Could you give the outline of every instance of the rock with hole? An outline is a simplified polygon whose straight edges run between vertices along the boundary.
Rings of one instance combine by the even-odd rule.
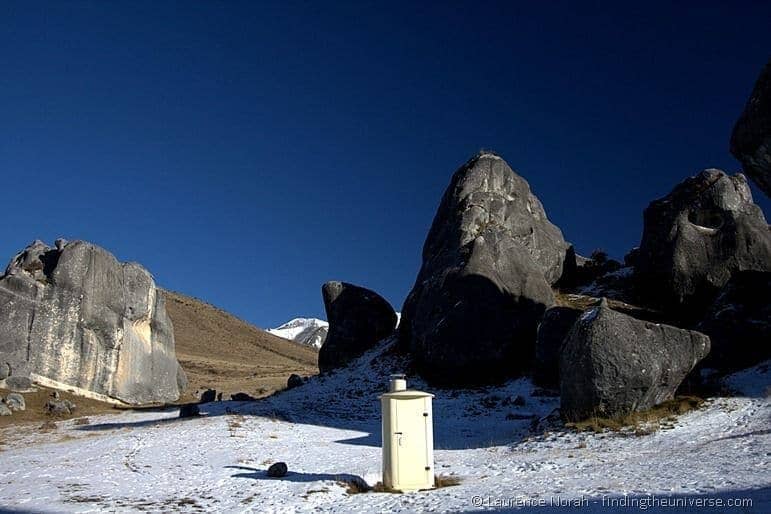
[[[743,174],[730,176],[717,169],[708,169],[676,186],[670,194],[649,204],[644,213],[644,229],[635,271],[635,282],[642,299],[651,307],[680,313],[684,321],[698,321],[734,273],[741,271],[771,271],[771,233],[762,211],[753,201],[751,191]]]

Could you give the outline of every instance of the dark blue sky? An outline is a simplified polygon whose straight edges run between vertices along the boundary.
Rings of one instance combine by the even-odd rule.
[[[710,166],[738,172],[739,166],[728,152],[729,135],[761,68],[771,54],[771,2],[635,3],[633,7],[570,2],[339,3],[155,2],[106,2],[4,3],[0,8],[0,172],[2,177],[0,257],[7,258],[34,239],[80,238],[102,245],[124,260],[137,260],[151,270],[160,285],[207,300],[261,326],[273,326],[297,315],[324,316],[319,287],[328,279],[341,279],[376,289],[399,309],[419,269],[421,247],[442,193],[453,171],[480,148],[496,149],[531,185],[552,220],[584,255],[601,246],[619,258],[640,240],[643,207],[686,177]],[[770,203],[755,188],[755,197],[768,214]]]

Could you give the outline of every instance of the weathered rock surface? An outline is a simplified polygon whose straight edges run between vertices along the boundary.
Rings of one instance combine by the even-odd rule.
[[[702,362],[703,366],[726,372],[742,369],[762,362],[771,358],[771,302],[768,297],[771,292],[771,272],[737,272],[726,285],[697,329],[710,337],[712,344],[710,355]]]
[[[0,416],[10,416],[12,415],[12,411],[4,403],[0,403]]]
[[[560,357],[561,414],[568,421],[582,420],[592,416],[611,417],[648,409],[673,397],[676,389],[696,364],[708,354],[710,347],[709,337],[698,332],[642,321],[612,310],[604,299],[600,305],[585,312],[574,325],[565,341]]]
[[[9,393],[6,397],[4,401],[6,405],[10,410],[15,411],[24,411],[26,408],[26,403],[24,398],[21,394],[15,393]]]
[[[559,355],[565,339],[574,324],[582,314],[582,310],[570,307],[556,306],[547,310],[538,328],[535,352],[535,360],[533,372],[533,380],[535,384],[542,387],[555,388],[559,387]]]
[[[745,177],[740,174],[729,176],[720,170],[708,169],[676,186],[669,195],[650,204],[644,212],[644,229],[635,274],[635,282],[642,299],[651,307],[680,311],[688,318],[698,320],[733,274],[739,271],[771,271],[771,233],[761,210],[754,202]]]
[[[744,170],[755,182],[767,196],[771,196],[771,60],[763,69],[757,81],[743,112],[736,124],[731,137],[730,148],[731,153],[742,163]]]
[[[50,415],[55,416],[67,416],[73,414],[77,408],[76,404],[68,400],[55,397],[53,397],[48,399],[44,407],[45,411]]]
[[[546,308],[555,302],[550,285],[559,279],[568,245],[557,227],[549,222],[541,204],[531,192],[527,182],[512,171],[503,159],[490,153],[483,153],[472,159],[455,172],[442,200],[423,248],[423,262],[415,284],[403,307],[400,328],[400,344],[410,350],[423,375],[434,382],[458,385],[491,382],[520,373],[532,363],[537,326]]]
[[[157,290],[151,275],[137,263],[120,263],[106,250],[84,241],[60,242],[57,250],[37,241],[12,259],[0,281],[0,362],[9,363],[11,375],[7,380],[35,376],[60,384],[107,396],[132,404],[175,401],[180,395],[180,384],[185,384],[184,373],[176,360],[172,324],[166,313],[163,295]]]
[[[339,281],[329,281],[322,286],[322,293],[329,326],[328,334],[319,352],[319,370],[324,372],[343,367],[372,347],[379,341],[391,335],[396,327],[397,317],[391,305],[378,294],[368,289]]]

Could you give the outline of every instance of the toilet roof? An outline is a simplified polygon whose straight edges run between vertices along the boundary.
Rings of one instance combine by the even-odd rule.
[[[390,392],[380,395],[379,398],[384,399],[405,399],[428,398],[432,398],[435,396],[429,393],[413,390],[404,390],[402,391]]]

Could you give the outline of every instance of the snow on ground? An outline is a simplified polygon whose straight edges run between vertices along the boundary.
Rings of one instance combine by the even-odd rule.
[[[670,428],[639,437],[628,433],[579,434],[563,428],[553,414],[559,398],[539,395],[527,379],[514,380],[503,386],[476,391],[430,390],[435,394],[436,474],[460,477],[460,486],[407,494],[376,493],[348,494],[340,482],[361,478],[371,485],[380,480],[380,434],[378,394],[385,391],[388,373],[406,368],[392,352],[369,352],[349,370],[312,379],[303,386],[257,402],[218,402],[202,405],[202,417],[179,420],[176,409],[163,412],[138,411],[94,417],[88,426],[62,422],[55,434],[9,428],[0,434],[7,443],[0,455],[0,509],[41,512],[162,511],[199,512],[452,512],[488,510],[495,507],[523,507],[515,511],[564,512],[551,502],[587,501],[584,512],[626,512],[623,501],[649,512],[698,512],[700,508],[639,507],[640,501],[723,502],[714,512],[771,512],[771,403],[765,392],[769,384],[768,363],[729,378],[730,388],[748,396],[710,399],[705,408],[681,416]],[[273,462],[286,461],[291,471],[285,478],[267,478],[266,468]],[[753,501],[752,507],[727,508],[728,501]],[[418,379],[408,383],[414,389],[427,389]]]

